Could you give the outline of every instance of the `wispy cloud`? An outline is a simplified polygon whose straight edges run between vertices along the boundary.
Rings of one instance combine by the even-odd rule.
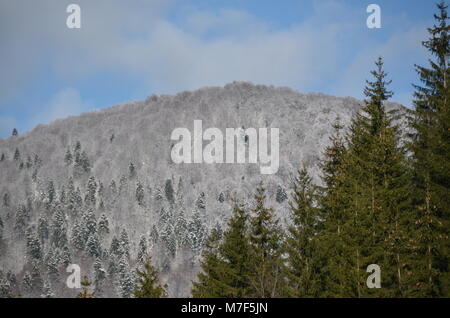
[[[66,88],[53,95],[49,101],[45,103],[41,106],[40,111],[36,116],[31,119],[31,125],[34,126],[41,123],[49,123],[57,119],[79,114],[84,111],[90,108],[90,102],[82,100],[79,93],[76,89],[72,88]]]
[[[381,55],[385,56],[388,70],[394,77],[394,86],[400,81],[411,83],[412,65],[424,57],[419,41],[424,37],[425,26],[417,25],[401,16],[402,25],[395,22],[396,17],[383,16],[384,22],[390,28],[372,32],[385,32],[383,38],[372,37],[365,25],[365,5],[353,5],[334,0],[314,1],[313,9],[304,19],[278,29],[251,12],[235,9],[190,9],[183,13],[183,18],[176,21],[166,16],[171,2],[163,1],[78,0],[82,14],[82,29],[70,30],[65,27],[65,8],[71,1],[1,1],[0,8],[0,35],[2,46],[0,53],[0,112],[10,105],[4,102],[12,96],[26,94],[27,85],[44,65],[67,86],[74,87],[101,72],[110,72],[125,81],[131,78],[137,81],[150,92],[169,93],[196,88],[207,85],[220,85],[235,80],[249,80],[257,83],[289,86],[303,92],[318,91],[331,94],[361,96],[363,86],[375,57]],[[47,120],[74,113],[83,106],[83,101],[79,100],[68,106],[69,112],[51,110],[48,116],[35,115],[36,120]],[[78,93],[65,91],[51,103],[56,104],[57,98],[77,100]],[[409,87],[396,86],[403,103],[408,100]]]

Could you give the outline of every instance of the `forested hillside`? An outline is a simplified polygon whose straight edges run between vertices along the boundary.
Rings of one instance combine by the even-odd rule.
[[[416,66],[421,84],[415,88],[414,110],[389,101],[395,92],[389,90],[389,76],[380,57],[369,69],[364,101],[317,94],[300,94],[290,89],[236,82],[220,87],[210,87],[174,95],[153,95],[146,99],[55,121],[23,134],[14,129],[11,137],[0,140],[0,297],[157,297],[166,296],[225,297],[450,297],[450,210],[450,159],[450,121],[448,77],[449,42],[446,7],[441,4],[428,40],[423,43],[431,55],[430,66]],[[223,131],[229,127],[280,128],[280,163],[276,175],[262,175],[257,164],[175,164],[171,158],[171,132],[178,127],[192,128],[194,120],[202,120],[204,127],[216,127]],[[78,264],[84,277],[84,291],[67,288],[68,264]],[[367,269],[373,263],[381,269],[381,288],[367,288]]]

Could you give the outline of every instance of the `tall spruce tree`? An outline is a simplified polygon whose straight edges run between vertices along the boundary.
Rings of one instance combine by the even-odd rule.
[[[201,263],[202,271],[198,276],[198,281],[193,283],[192,295],[195,297],[224,297],[231,298],[248,297],[250,289],[250,266],[249,268],[250,247],[248,233],[248,212],[244,210],[241,204],[235,201],[233,207],[232,215],[229,221],[227,230],[221,235],[220,231],[216,228],[212,230],[203,253],[203,258]]]
[[[408,180],[404,152],[399,143],[399,129],[394,122],[398,117],[397,110],[386,111],[384,104],[393,94],[386,88],[391,82],[386,80],[387,73],[383,69],[383,62],[380,57],[376,62],[376,69],[370,73],[374,76],[374,81],[368,81],[365,89],[366,101],[361,112],[357,114],[351,125],[348,140],[348,155],[345,173],[345,181],[350,190],[351,221],[347,223],[348,244],[354,247],[353,265],[355,269],[354,282],[356,289],[356,296],[398,296],[402,294],[402,273],[405,265],[406,243],[405,231],[409,205]],[[378,264],[383,270],[383,279],[384,285],[382,289],[368,289],[366,285],[366,267],[371,264]]]
[[[334,132],[330,138],[330,145],[324,150],[324,157],[320,163],[320,167],[322,172],[322,180],[324,185],[320,190],[320,208],[322,209],[323,223],[323,228],[318,237],[318,251],[323,264],[320,277],[323,285],[319,295],[326,297],[343,297],[351,295],[351,285],[352,276],[348,270],[348,261],[351,257],[351,253],[353,248],[348,242],[347,234],[344,230],[344,225],[349,221],[349,217],[351,212],[349,206],[349,191],[346,179],[347,150],[343,132],[343,128],[338,117],[333,125]]]
[[[282,296],[285,290],[283,273],[282,246],[283,235],[277,219],[272,208],[266,207],[265,203],[266,199],[265,188],[261,185],[257,187],[255,197],[254,195],[255,206],[251,212],[249,235],[250,243],[250,260],[249,269],[250,275],[249,279],[250,283],[249,297],[254,297],[270,298]]]
[[[450,53],[449,40],[450,40],[447,7],[443,1],[437,5],[438,13],[434,15],[436,22],[434,26],[428,29],[429,39],[421,43],[430,53],[429,67],[415,65],[422,85],[415,85],[414,108],[411,118],[411,126],[414,130],[411,146],[412,157],[414,192],[412,196],[415,208],[414,237],[413,251],[415,261],[412,270],[416,283],[411,295],[418,296],[450,296],[450,254],[450,241],[449,237],[450,219],[450,111],[449,101],[450,97],[449,81],[450,77],[449,60]]]
[[[202,259],[200,263],[202,270],[197,277],[197,281],[193,281],[193,287],[191,291],[192,296],[196,298],[211,298],[224,297],[228,292],[228,287],[225,282],[222,274],[223,270],[224,262],[221,258],[219,248],[221,243],[219,233],[213,228],[206,242],[202,255]]]
[[[321,220],[320,215],[320,210],[317,206],[317,189],[313,184],[306,168],[302,168],[295,179],[293,186],[293,196],[290,205],[291,224],[288,228],[288,234],[286,240],[287,266],[287,275],[289,282],[287,290],[287,294],[292,297],[313,297],[318,295],[320,290],[319,277],[319,269],[316,263],[317,242],[316,237]]]

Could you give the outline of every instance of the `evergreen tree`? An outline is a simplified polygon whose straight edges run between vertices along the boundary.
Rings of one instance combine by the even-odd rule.
[[[34,164],[33,164],[36,168],[40,168],[42,164],[42,162],[40,158],[36,153],[34,156]]]
[[[366,103],[352,121],[345,148],[339,135],[332,141],[331,147],[326,150],[326,160],[322,167],[324,172],[323,178],[327,187],[322,201],[325,221],[324,223],[325,233],[321,235],[321,249],[332,255],[322,268],[323,272],[328,272],[329,277],[320,280],[327,285],[328,296],[366,297],[371,296],[399,296],[403,294],[404,274],[408,256],[406,251],[407,239],[406,235],[409,216],[409,185],[404,152],[399,142],[399,128],[393,123],[398,117],[396,111],[385,111],[384,102],[393,95],[387,88],[390,83],[386,78],[381,57],[376,61],[376,70],[371,72],[375,81],[368,81],[365,89]],[[366,269],[369,264],[376,264],[383,268],[383,289],[366,289]],[[335,127],[339,133],[341,127]]]
[[[189,235],[188,224],[184,214],[184,210],[181,209],[179,212],[175,221],[175,231],[177,246],[179,248],[184,248],[189,246],[190,240]]]
[[[288,235],[286,239],[287,264],[288,262],[287,274],[289,279],[288,294],[293,297],[314,297],[318,295],[320,290],[319,281],[319,269],[316,263],[317,242],[316,237],[319,230],[319,224],[321,217],[316,203],[317,197],[317,190],[312,183],[311,178],[307,172],[306,168],[302,168],[295,179],[293,187],[293,197],[290,203],[291,223],[288,229]]]
[[[338,116],[333,126],[334,132],[330,139],[330,145],[324,150],[324,158],[320,163],[322,175],[322,181],[325,186],[321,189],[320,206],[324,220],[322,229],[317,240],[318,255],[316,262],[323,261],[322,272],[320,276],[323,286],[319,296],[330,297],[345,297],[353,294],[352,271],[348,270],[349,259],[351,259],[354,248],[349,242],[348,233],[344,229],[349,221],[352,213],[351,211],[349,195],[350,193],[349,186],[346,180],[346,171],[348,163],[347,149],[345,144],[343,132],[343,127],[340,123],[340,119]]]
[[[94,207],[96,206],[96,200],[97,184],[94,176],[91,176],[88,181],[87,186],[87,192],[85,197],[85,201],[86,205]]]
[[[19,148],[16,148],[14,154],[13,158],[15,161],[19,161],[21,157],[20,153],[18,149]]]
[[[18,208],[16,214],[16,219],[14,229],[20,234],[24,234],[28,224],[30,220],[30,217],[29,212],[25,205],[21,204]]]
[[[133,163],[131,161],[128,168],[129,172],[128,170],[129,174],[129,178],[132,179],[136,176],[136,169]]]
[[[72,230],[71,241],[74,247],[80,251],[84,250],[85,244],[84,232],[80,225],[78,221],[76,220],[72,228]]]
[[[103,269],[101,261],[97,256],[93,266],[94,268],[94,283],[95,287],[94,291],[96,295],[100,295],[103,290],[103,283],[106,277],[106,271]]]
[[[84,276],[81,282],[82,290],[77,296],[77,298],[93,298],[95,297],[95,293],[91,291],[90,290],[91,287],[90,287],[92,283],[89,280],[87,276]]]
[[[137,201],[140,206],[144,206],[145,205],[144,196],[144,189],[143,185],[139,182],[137,184],[135,195]]]
[[[51,242],[57,247],[61,247],[61,248],[67,244],[67,226],[66,222],[65,215],[62,209],[58,208],[54,214],[53,216],[51,228]]]
[[[163,245],[164,248],[167,256],[171,258],[175,257],[176,255],[177,249],[177,245],[176,234],[174,230],[174,226],[171,222],[167,222],[164,227],[160,234],[160,240]]]
[[[414,104],[415,108],[412,113],[411,126],[414,130],[410,147],[413,154],[412,158],[414,190],[412,197],[415,207],[414,242],[412,251],[415,255],[414,259],[413,272],[415,284],[411,291],[411,295],[423,297],[450,296],[450,232],[450,179],[449,175],[450,167],[450,111],[449,100],[450,96],[449,75],[450,38],[449,31],[447,6],[442,1],[438,5],[438,12],[435,16],[436,23],[433,27],[428,29],[430,35],[429,39],[423,42],[423,46],[429,51],[432,57],[429,61],[429,67],[415,66],[423,86],[415,85]]]
[[[165,185],[165,195],[169,203],[174,204],[175,199],[174,196],[174,190],[172,185],[172,181],[171,179],[167,179]]]
[[[129,257],[129,239],[128,234],[125,228],[123,228],[120,234],[120,242],[119,240],[120,245],[120,249],[121,253],[125,253],[126,256]]]
[[[100,257],[101,255],[101,248],[99,240],[97,233],[93,233],[91,234],[90,234],[86,243],[86,249],[88,253],[91,257]]]
[[[120,243],[119,239],[115,236],[113,236],[111,240],[110,253],[110,254],[118,256],[120,252]]]
[[[0,217],[0,241],[2,240],[3,236],[4,227],[3,222],[1,216]]]
[[[134,283],[133,278],[129,271],[129,266],[126,254],[124,252],[120,259],[118,268],[119,280],[120,293],[123,298],[127,298],[131,296],[134,290]]]
[[[38,259],[38,260],[42,258],[42,251],[41,242],[38,237],[36,233],[31,229],[33,228],[29,228],[28,230],[27,228],[27,252],[30,257],[34,259]]]
[[[82,168],[84,172],[89,173],[91,169],[91,166],[87,153],[84,151],[83,150],[80,156],[79,163],[79,167],[81,167]]]
[[[56,193],[53,181],[49,181],[47,185],[47,202],[46,200],[47,206],[49,206],[52,204],[56,197]]]
[[[67,165],[71,165],[73,162],[73,157],[71,152],[69,148],[68,147],[65,155],[64,160],[64,161],[66,164]]]
[[[7,208],[10,206],[10,197],[8,193],[4,193],[3,198],[3,205],[6,209]]]
[[[32,284],[32,278],[30,272],[26,271],[23,278],[21,286],[22,286],[22,290],[23,290],[28,293],[32,292],[33,287]]]
[[[137,268],[137,285],[133,295],[137,298],[160,298],[167,297],[166,286],[162,286],[159,281],[157,272],[153,266],[151,261],[151,257],[149,255],[145,261],[142,271]]]
[[[202,270],[197,277],[197,281],[194,281],[191,293],[194,298],[204,298],[225,297],[225,295],[229,294],[228,287],[222,274],[222,270],[226,263],[221,258],[219,252],[220,238],[217,232],[213,229],[206,242],[202,255],[202,259],[200,263]]]
[[[102,236],[109,234],[109,222],[107,216],[104,214],[102,214],[98,222],[98,233]]]
[[[191,247],[194,252],[195,253],[200,252],[202,248],[207,237],[206,228],[198,210],[195,210],[193,214],[192,219],[189,223],[188,225],[189,235]]]
[[[47,268],[48,276],[54,280],[58,279],[59,277],[59,259],[58,250],[50,250],[47,255],[46,258],[46,264]]]
[[[13,127],[12,136],[18,136],[18,131],[15,127],[14,129]]]
[[[52,289],[52,288],[51,284],[49,280],[46,280],[43,286],[43,292],[41,296],[43,298],[53,298],[55,295]]]
[[[223,234],[223,242],[219,248],[221,257],[225,262],[223,272],[224,281],[227,285],[226,292],[223,296],[236,298],[247,297],[251,295],[250,293],[252,289],[250,284],[251,272],[251,246],[249,242],[249,223],[249,219],[248,212],[235,200],[233,207],[232,215],[227,224],[227,229]],[[217,227],[213,230],[221,237],[221,229]]]
[[[36,260],[35,259],[32,263],[31,278],[31,285],[33,289],[33,292],[37,293],[39,295],[42,289],[43,285],[43,281],[41,275],[41,270],[39,264],[40,263]]]
[[[139,240],[138,253],[137,258],[139,263],[144,264],[146,260],[148,255],[147,248],[147,241],[144,235],[142,235]]]
[[[288,198],[286,192],[279,184],[276,191],[276,200],[278,203],[282,203],[283,202]]]
[[[261,297],[265,298],[278,297],[282,295],[284,287],[283,280],[283,263],[281,258],[282,250],[282,232],[277,220],[272,209],[265,206],[266,195],[263,187],[259,186],[254,197],[255,203],[250,222],[250,242],[251,246],[250,253],[250,288],[249,297]]]
[[[32,160],[30,156],[28,154],[26,162],[26,168],[29,169],[32,167]]]
[[[71,256],[69,248],[66,244],[62,249],[61,257],[61,261],[63,265],[67,268],[67,265],[68,267],[70,263],[71,265]]]

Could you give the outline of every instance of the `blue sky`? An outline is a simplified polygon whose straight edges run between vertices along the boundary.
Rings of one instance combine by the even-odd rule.
[[[0,139],[10,135],[13,127],[17,127],[20,133],[30,130],[40,123],[48,123],[55,119],[103,108],[127,101],[143,99],[152,94],[172,93],[207,86],[223,85],[235,80],[290,87],[304,93],[313,92],[362,98],[363,88],[376,56],[384,56],[386,69],[393,81],[394,100],[409,106],[411,102],[412,86],[418,80],[412,65],[427,63],[428,55],[419,43],[427,37],[426,28],[433,24],[434,2],[427,0],[389,0],[383,1],[339,0],[222,0],[145,0],[122,1],[118,0],[15,0],[0,0]],[[71,2],[81,6],[81,29],[68,29],[66,8]],[[368,29],[366,7],[374,2],[381,7],[381,29]]]

